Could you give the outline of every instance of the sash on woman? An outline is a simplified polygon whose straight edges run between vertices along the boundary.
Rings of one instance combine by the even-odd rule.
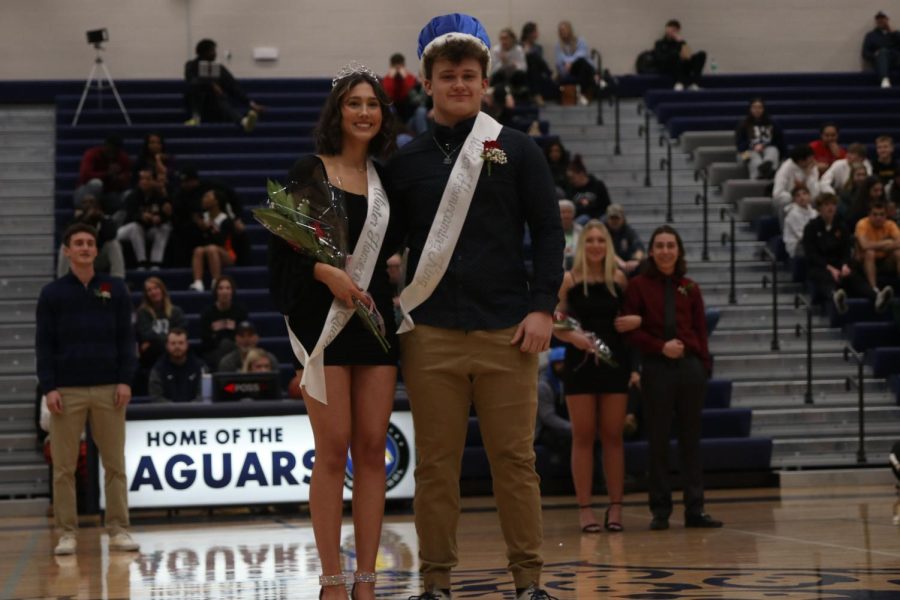
[[[372,161],[367,160],[367,215],[362,230],[345,268],[352,281],[360,288],[364,290],[368,288],[378,261],[388,224],[390,213],[390,207],[386,195]],[[333,299],[321,333],[312,351],[308,352],[290,328],[289,317],[285,316],[291,346],[298,360],[304,367],[300,386],[309,396],[322,403],[327,404],[326,386],[324,368],[324,350],[339,334],[355,313],[355,308],[346,306],[337,299]]]
[[[502,125],[485,113],[481,111],[477,116],[474,124],[453,167],[427,238],[412,281],[400,294],[399,303],[403,318],[397,333],[406,333],[416,327],[409,313],[429,298],[446,272],[462,230],[484,163],[482,156],[485,141],[498,139]]]

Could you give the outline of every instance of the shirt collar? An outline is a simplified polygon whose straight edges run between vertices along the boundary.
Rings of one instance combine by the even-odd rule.
[[[460,143],[464,141],[471,131],[474,125],[477,115],[456,123],[451,127],[435,123],[434,135],[435,139],[442,143]]]

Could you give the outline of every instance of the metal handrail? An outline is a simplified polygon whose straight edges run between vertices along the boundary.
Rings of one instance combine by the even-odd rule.
[[[593,47],[590,52],[590,58],[594,61],[595,67],[595,73],[602,74],[602,57],[600,51]],[[596,124],[601,126],[604,125],[603,103],[599,93],[599,89],[598,87],[597,102],[597,119]]]
[[[720,209],[720,220],[724,221],[727,216],[730,221],[730,233],[722,233],[721,242],[723,246],[730,240],[731,244],[730,253],[730,281],[729,304],[737,304],[736,287],[736,242],[735,227],[736,218],[735,214],[728,208],[724,207]]]
[[[666,158],[660,159],[660,170],[666,169],[667,173],[667,185],[666,222],[669,223],[673,222],[673,207],[672,168],[672,144],[678,142],[669,138],[667,134],[662,134],[659,138],[659,146],[666,145]]]
[[[644,125],[639,126],[638,131],[639,137],[644,137],[645,141],[645,170],[644,187],[652,186],[650,174],[650,112],[642,101],[637,107],[638,114],[644,114]]]
[[[702,203],[703,210],[702,215],[703,220],[702,237],[702,252],[701,257],[703,261],[709,261],[710,257],[708,247],[708,172],[706,168],[696,169],[694,173],[694,181],[702,180],[702,194],[698,193],[695,197],[695,205]]]
[[[853,348],[853,346],[848,344],[844,348],[843,352],[844,360],[849,361],[852,357],[857,364],[858,370],[856,385],[858,389],[858,440],[857,463],[863,464],[867,462],[864,441],[865,443],[865,428],[864,371],[865,353],[860,353]],[[847,377],[845,381],[845,389],[849,391],[853,381],[853,377]]]
[[[762,251],[763,255],[768,258],[771,263],[772,269],[771,278],[770,282],[767,276],[763,276],[762,287],[766,288],[769,283],[771,283],[772,295],[772,331],[771,350],[776,351],[780,351],[780,343],[778,337],[778,282],[777,278],[778,264],[777,257],[767,246],[763,246]]]
[[[806,324],[805,329],[806,337],[806,389],[804,397],[805,404],[813,404],[812,383],[812,371],[813,367],[812,356],[812,320],[813,308],[811,302],[804,295],[796,294],[794,300],[794,305],[795,309],[799,309],[802,305],[806,311]],[[797,323],[795,331],[796,337],[800,337],[804,330],[804,327]]]

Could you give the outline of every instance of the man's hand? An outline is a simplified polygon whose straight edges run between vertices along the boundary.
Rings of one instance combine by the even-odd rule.
[[[665,356],[671,359],[677,359],[683,357],[684,353],[684,345],[682,341],[677,339],[672,339],[664,343],[662,351]]]
[[[641,378],[640,373],[636,371],[632,371],[629,378],[628,387],[630,388],[634,387],[641,390]]]
[[[530,312],[519,325],[510,343],[512,345],[520,344],[520,350],[523,352],[534,353],[539,353],[548,349],[553,327],[553,321],[552,317],[548,312]]]
[[[46,398],[48,409],[51,413],[57,415],[62,414],[63,410],[61,394],[57,389],[46,393]]]
[[[115,392],[114,406],[117,408],[122,408],[128,405],[132,397],[131,386],[124,384],[117,384]]]
[[[841,275],[841,271],[834,267],[830,265],[825,265],[832,278],[835,282],[839,282]]]
[[[848,265],[844,264],[841,268],[840,273],[841,278],[845,278],[849,276],[850,276],[851,272],[850,268]]]
[[[616,317],[614,321],[614,327],[617,332],[621,333],[631,331],[640,327],[642,320],[641,316],[637,315],[621,315],[623,316]]]

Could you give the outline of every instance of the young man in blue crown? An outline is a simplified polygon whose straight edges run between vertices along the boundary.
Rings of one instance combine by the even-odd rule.
[[[449,600],[452,568],[458,564],[456,534],[459,512],[459,480],[470,410],[474,406],[492,472],[493,488],[518,600],[550,599],[540,587],[542,528],[540,494],[533,444],[536,409],[537,354],[548,348],[552,330],[552,315],[561,283],[564,240],[551,173],[536,143],[523,133],[503,127],[479,109],[488,85],[490,40],[481,24],[469,15],[453,14],[433,18],[421,32],[418,44],[425,90],[433,98],[435,130],[417,137],[395,155],[389,165],[389,196],[408,226],[408,282],[399,299],[404,319],[399,331],[404,381],[408,388],[416,432],[417,452],[415,514],[425,592],[419,600]],[[529,279],[522,239],[527,225],[532,240],[533,276]]]

